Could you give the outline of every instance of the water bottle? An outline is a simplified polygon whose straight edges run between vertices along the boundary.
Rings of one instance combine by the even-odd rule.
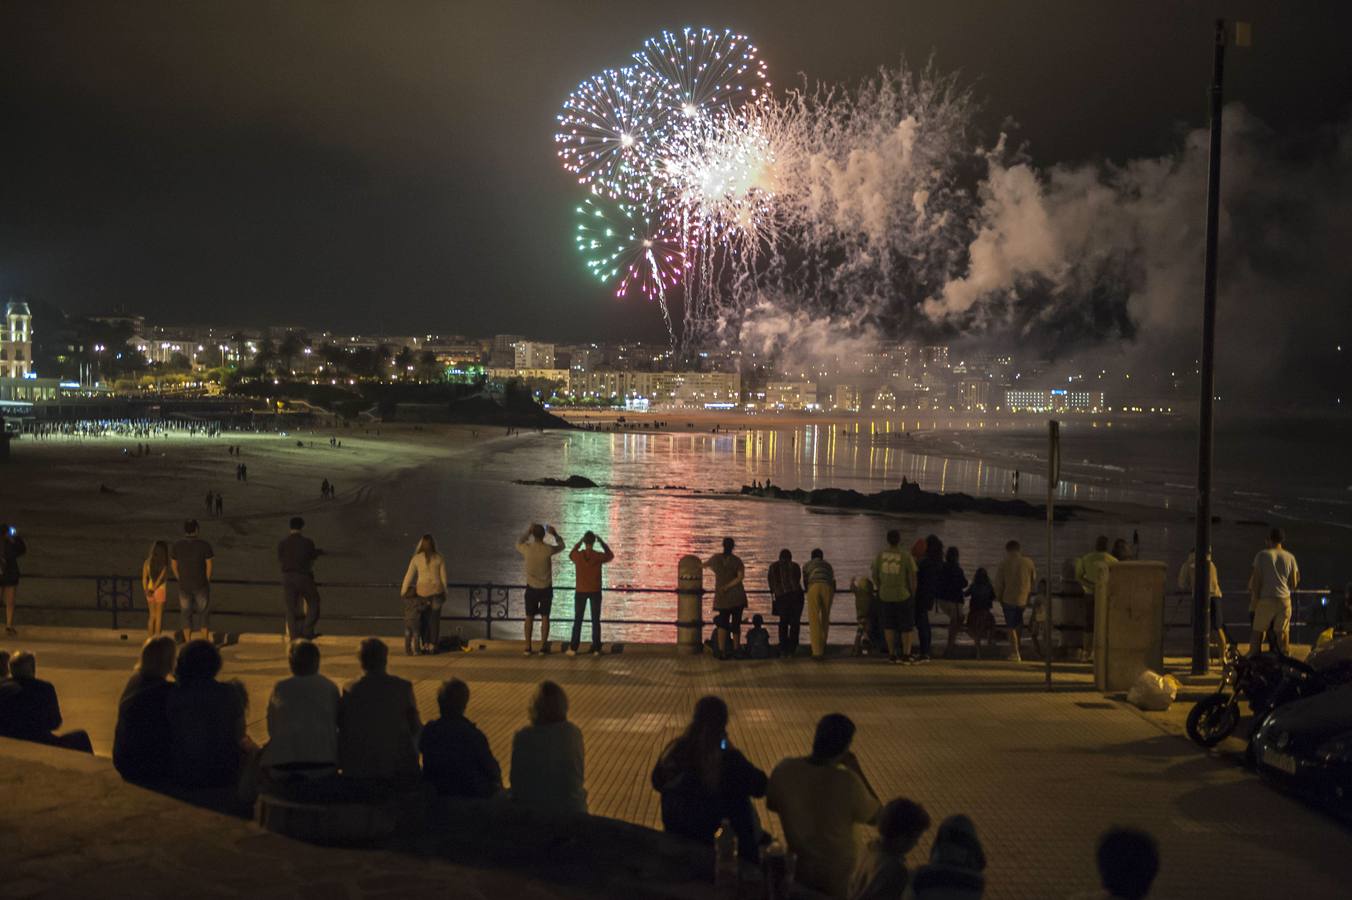
[[[739,877],[738,846],[737,837],[729,820],[724,818],[714,836],[714,855],[715,866],[714,877],[716,894],[721,897],[736,897]]]

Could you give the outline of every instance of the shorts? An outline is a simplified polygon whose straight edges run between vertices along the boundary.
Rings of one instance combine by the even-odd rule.
[[[542,588],[527,587],[524,596],[526,616],[530,618],[539,617],[549,618],[552,607],[553,591],[552,587]]]
[[[1001,603],[1005,621],[1007,627],[1013,629],[1022,627],[1024,623],[1024,614],[1027,607]]]
[[[1263,598],[1258,601],[1255,608],[1252,628],[1254,632],[1265,632],[1270,630],[1277,633],[1283,632],[1290,622],[1291,612],[1290,600]]]
[[[953,602],[941,601],[939,605],[940,609],[948,619],[951,624],[959,625],[963,622],[962,609],[962,604]]]
[[[740,630],[745,607],[737,607],[730,609],[715,610],[714,621],[715,628],[722,629],[731,632],[735,630]]]
[[[180,582],[179,591],[179,601],[181,618],[187,631],[194,631],[198,628],[207,629],[209,620],[210,592],[209,586],[191,587],[185,588]]]
[[[1226,626],[1221,598],[1217,597],[1210,597],[1210,610],[1211,626],[1212,630],[1228,634],[1228,630]]]
[[[902,601],[882,601],[878,602],[879,618],[883,629],[889,631],[911,631],[915,629],[916,619],[916,605],[913,597]]]

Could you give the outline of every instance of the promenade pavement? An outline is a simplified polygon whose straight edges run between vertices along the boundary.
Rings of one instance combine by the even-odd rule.
[[[392,657],[392,671],[413,681],[423,718],[435,715],[435,691],[441,680],[454,674],[471,685],[470,717],[487,733],[494,752],[508,771],[511,734],[523,724],[531,688],[544,677],[556,680],[569,691],[572,718],[585,734],[591,812],[660,828],[658,797],[649,786],[649,772],[663,745],[680,731],[697,697],[716,692],[732,707],[731,739],[767,772],[782,757],[806,754],[815,722],[825,712],[844,711],[859,725],[855,752],[880,796],[908,795],[924,804],[935,821],[961,811],[974,819],[989,858],[987,898],[1069,897],[1097,888],[1093,853],[1097,836],[1113,823],[1141,826],[1158,837],[1164,862],[1155,897],[1220,898],[1273,896],[1279,892],[1305,898],[1343,896],[1352,870],[1352,831],[1263,784],[1227,753],[1207,755],[1179,736],[1180,703],[1168,714],[1146,714],[1093,690],[1087,666],[1058,666],[1053,692],[1045,690],[1039,664],[965,660],[906,667],[846,658],[724,662],[651,647],[598,657],[522,656],[518,646],[505,642],[463,653],[421,658]],[[98,754],[109,753],[118,695],[134,660],[139,637],[47,641],[37,628],[12,645],[37,651],[40,674],[58,686],[68,727],[88,728]],[[270,685],[287,674],[283,644],[274,639],[225,647],[225,676],[242,678],[251,693],[250,730],[260,742],[266,738],[264,712]],[[321,637],[324,673],[340,682],[357,674],[354,640]],[[918,865],[930,846],[930,833],[911,858]],[[778,834],[779,822],[760,807],[766,827]]]

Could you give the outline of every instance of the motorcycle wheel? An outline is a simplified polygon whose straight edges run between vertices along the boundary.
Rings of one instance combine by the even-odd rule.
[[[1239,715],[1236,706],[1227,695],[1216,694],[1203,699],[1194,705],[1187,718],[1186,729],[1189,738],[1202,747],[1211,748],[1216,746],[1234,731],[1238,723]]]

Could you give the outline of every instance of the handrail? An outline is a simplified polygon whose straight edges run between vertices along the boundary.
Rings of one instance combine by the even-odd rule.
[[[528,587],[523,584],[500,584],[493,582],[447,582],[446,589],[466,592],[468,615],[441,613],[442,622],[476,622],[484,624],[487,637],[491,638],[493,623],[525,622],[525,616],[511,616],[510,606],[512,592],[521,593]],[[96,605],[92,611],[109,611],[112,615],[112,628],[118,628],[118,613],[134,611],[137,577],[78,574],[25,573],[24,578],[52,581],[88,581],[96,584]],[[607,594],[647,595],[710,594],[714,592],[700,585],[685,588],[620,585],[604,589]],[[600,624],[613,626],[700,627],[708,623],[701,620],[634,618],[599,618]],[[398,590],[403,582],[316,581],[317,586],[329,589]],[[324,619],[332,621],[365,622],[402,622],[402,615],[339,613],[331,610],[325,610]],[[213,578],[211,584],[255,587],[281,587],[281,579]],[[235,617],[272,617],[275,613],[219,608],[212,609],[212,616]],[[64,612],[89,612],[90,607],[58,604],[41,604],[34,609]],[[1186,621],[1175,620],[1163,623],[1166,629],[1191,628],[1191,606],[1174,604],[1172,612],[1185,608],[1189,614]],[[1331,588],[1302,588],[1292,592],[1298,599],[1332,594]],[[1062,632],[1083,631],[1083,625],[1057,622],[1053,627]],[[1165,591],[1165,598],[1179,600],[1193,597],[1189,591]],[[748,596],[763,597],[773,594],[768,588],[746,588]],[[1052,593],[1057,598],[1084,598],[1085,594],[1063,590]],[[855,628],[857,620],[828,622],[830,627]],[[554,585],[555,589],[566,592],[575,590],[575,585]],[[1293,615],[1293,627],[1310,624]],[[847,589],[837,591],[838,595],[850,595]],[[552,619],[556,623],[569,617]]]

